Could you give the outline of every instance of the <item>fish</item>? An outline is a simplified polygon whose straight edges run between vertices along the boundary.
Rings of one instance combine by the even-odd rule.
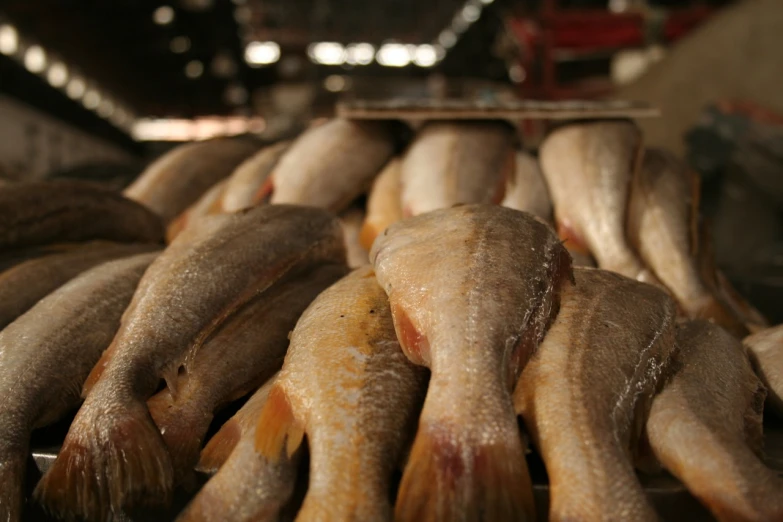
[[[396,157],[390,160],[374,181],[367,202],[367,214],[361,230],[359,240],[364,249],[369,251],[376,237],[380,234],[390,225],[402,219],[401,186],[401,160]]]
[[[32,307],[43,298],[79,274],[95,266],[110,260],[159,249],[160,245],[125,244],[98,241],[86,243],[69,251],[44,256],[26,261],[0,273],[0,331]]]
[[[575,286],[563,289],[558,315],[538,349],[522,372],[514,392],[514,404],[543,459],[549,479],[550,504],[549,521],[658,520],[634,471],[633,452],[638,446],[652,399],[659,386],[675,346],[676,304],[663,290],[608,271],[586,268],[574,268]]]
[[[340,214],[340,220],[343,231],[348,262],[348,267],[355,268],[369,264],[368,250],[362,244],[360,240],[361,232],[365,218],[365,213],[360,207],[352,207]]]
[[[17,522],[22,521],[23,489],[32,430],[52,424],[78,405],[80,387],[119,327],[120,319],[134,292],[139,279],[158,252],[150,252],[108,262],[87,270],[48,295],[0,332],[0,445],[0,521]]]
[[[196,202],[200,196],[216,183],[229,176],[236,167],[260,148],[255,140],[240,138],[220,138],[210,140],[183,144],[172,149],[150,164],[133,183],[124,190],[124,196],[141,203],[159,215],[163,221],[167,225],[192,204]]]
[[[403,217],[408,217],[459,204],[484,203],[499,203],[503,200],[506,183],[514,174],[515,152],[513,146],[513,129],[503,122],[495,121],[456,122],[436,121],[426,123],[418,132],[404,155],[401,171]]]
[[[225,190],[220,203],[222,212],[234,212],[257,204],[268,199],[271,195],[272,187],[270,174],[282,156],[290,146],[290,141],[284,141],[263,148],[240,164],[234,171],[227,180]]]
[[[147,403],[151,416],[162,435],[170,454],[175,474],[175,482],[182,482],[193,469],[198,460],[201,445],[216,412],[229,403],[255,390],[281,368],[288,344],[288,335],[305,309],[318,294],[340,278],[348,271],[344,264],[333,264],[316,267],[310,272],[293,279],[278,282],[226,321],[199,350],[190,365],[176,377],[176,395],[168,387],[150,398]]]
[[[150,416],[146,402],[157,390],[161,378],[176,397],[177,376],[182,368],[187,372],[204,342],[227,319],[278,281],[304,272],[324,263],[345,263],[345,256],[339,222],[325,210],[289,205],[269,205],[229,214],[209,216],[197,227],[185,229],[152,264],[142,279],[114,339],[89,376],[83,390],[85,401],[74,419],[57,458],[36,488],[35,497],[52,512],[61,516],[102,520],[125,507],[168,502],[174,479],[173,466],[163,439]]]
[[[271,174],[273,190],[270,202],[274,204],[288,203],[319,207],[338,213],[347,208],[352,201],[366,190],[394,152],[395,144],[390,125],[385,122],[371,121],[359,121],[336,118],[323,124],[311,127],[296,139],[282,156]]]
[[[631,121],[613,120],[565,125],[554,130],[546,137],[539,149],[539,160],[554,206],[555,220],[560,237],[567,242],[568,248],[592,255],[600,268],[616,272],[631,278],[646,282],[657,283],[656,279],[633,250],[626,236],[627,211],[631,181],[641,159],[642,136],[637,126]]]
[[[762,416],[765,391],[764,386],[753,371],[745,349],[740,342],[722,328],[704,320],[694,320],[678,326],[675,360],[663,389],[654,399],[646,425],[647,438],[653,454],[667,470],[683,482],[690,492],[720,521],[764,521],[783,520],[783,480],[759,459],[763,439]]]
[[[757,374],[766,387],[768,392],[766,400],[766,404],[772,412],[783,418],[783,324],[748,335],[743,341],[749,352],[749,356],[753,360]]]
[[[664,150],[652,148],[645,151],[641,165],[633,179],[628,211],[628,234],[632,244],[646,265],[674,296],[687,317],[712,320],[740,337],[748,333],[746,328],[733,312],[718,299],[702,279],[696,254],[698,247],[698,218],[699,180],[697,175],[691,171],[672,154]]]
[[[426,386],[427,371],[411,363],[404,355],[397,340],[387,296],[375,279],[372,266],[357,269],[323,292],[308,308],[296,324],[284,365],[269,393],[269,397],[259,417],[256,432],[256,450],[273,464],[282,458],[290,458],[307,435],[310,454],[309,488],[296,520],[300,522],[328,520],[391,521],[393,516],[390,494],[392,476],[413,433]]]
[[[220,213],[220,200],[225,190],[226,180],[222,180],[214,185],[201,196],[196,202],[191,205],[171,222],[167,228],[167,239],[170,243],[182,230],[193,222],[204,216]]]
[[[511,395],[516,379],[556,314],[561,290],[572,278],[570,258],[551,228],[527,213],[489,204],[479,204],[440,209],[395,223],[376,239],[370,254],[377,279],[389,297],[396,333],[404,352],[412,362],[431,368],[431,377],[412,450],[404,470],[395,508],[397,522],[415,521],[534,520],[532,490]]]
[[[278,522],[281,509],[290,501],[294,492],[297,474],[297,467],[302,452],[298,451],[290,457],[283,455],[275,463],[256,453],[255,436],[259,416],[267,400],[275,379],[273,378],[256,392],[236,414],[224,424],[202,452],[199,469],[215,473],[177,518],[176,522],[212,522],[226,520],[234,522]]]
[[[537,158],[527,152],[518,150],[515,155],[515,166],[514,175],[509,177],[506,183],[505,195],[500,204],[506,207],[528,212],[547,222],[551,222],[552,216],[552,205],[547,187],[540,169]]]
[[[87,182],[75,181],[36,181],[9,184],[0,188],[0,250],[6,254],[11,250],[61,243],[77,242],[99,239],[118,242],[163,244],[164,230],[159,218],[142,206],[108,189]]]

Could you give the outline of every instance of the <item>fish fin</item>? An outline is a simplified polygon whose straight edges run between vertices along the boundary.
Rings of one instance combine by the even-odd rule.
[[[395,521],[400,522],[425,522],[466,520],[511,521],[535,520],[532,487],[518,433],[511,440],[488,443],[469,442],[446,429],[439,429],[421,422],[402,480],[395,507]]]
[[[189,213],[185,211],[173,220],[168,226],[166,230],[166,239],[167,243],[171,243],[187,226],[189,219]]]
[[[253,205],[257,205],[259,204],[268,202],[274,189],[274,180],[270,174],[254,195],[251,200]]]
[[[116,345],[113,341],[108,348],[104,350],[100,358],[93,368],[82,386],[82,391],[81,395],[82,399],[86,398],[95,385],[100,379],[106,367],[116,351]]]
[[[749,331],[745,324],[720,300],[713,296],[709,296],[692,314],[696,318],[705,319],[715,323],[722,327],[737,338],[741,339],[748,335]]]
[[[716,277],[719,294],[741,320],[745,323],[746,327],[753,333],[757,332],[770,326],[769,321],[737,291],[725,275],[720,270],[716,270]]]
[[[173,473],[170,458],[160,434],[151,419],[144,403],[133,401],[118,408],[116,404],[100,407],[85,403],[73,423],[55,462],[36,487],[34,497],[52,513],[61,518],[85,518],[91,520],[106,520],[110,514],[119,512],[122,508],[136,503],[153,504],[168,504],[173,484]]]
[[[557,231],[558,237],[562,240],[564,245],[569,251],[588,256],[592,256],[592,254],[584,239],[576,232],[572,226],[565,222],[557,221]]]
[[[230,418],[209,441],[202,451],[197,465],[196,470],[203,473],[213,474],[217,472],[227,460],[241,438],[242,432],[239,423],[236,419]]]
[[[359,238],[359,242],[365,250],[370,251],[375,239],[379,234],[379,232],[374,225],[365,219],[360,231]]]
[[[6,444],[4,440],[0,454],[0,521],[16,522],[21,521],[24,501],[24,493],[23,489],[26,466],[26,461],[28,452],[26,443],[20,444]]]
[[[279,385],[274,385],[270,391],[269,396],[259,417],[255,435],[255,450],[275,465],[278,462],[285,448],[285,453],[288,457],[292,456],[301,444],[304,436],[304,425],[296,419],[289,400],[284,390]]]

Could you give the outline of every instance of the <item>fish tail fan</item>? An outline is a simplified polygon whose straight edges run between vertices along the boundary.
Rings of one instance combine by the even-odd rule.
[[[255,437],[255,450],[272,463],[277,463],[285,450],[286,457],[291,457],[301,445],[304,435],[304,425],[296,419],[289,400],[283,388],[278,385],[273,385],[266,403],[259,417]]]
[[[160,434],[153,422],[144,403],[136,400],[125,401],[121,404],[106,400],[105,394],[92,393],[72,424],[58,457],[37,486],[33,496],[51,512],[60,518],[81,518],[91,520],[106,520],[111,513],[117,513],[124,507],[139,503],[150,504],[167,504],[173,487],[173,472],[170,458]]]
[[[231,417],[209,441],[202,451],[197,465],[196,470],[203,473],[214,474],[220,469],[229,457],[238,443],[242,435],[242,431],[237,419]]]
[[[0,440],[0,522],[21,522],[24,499],[24,479],[27,453],[27,444],[5,444],[5,441]]]

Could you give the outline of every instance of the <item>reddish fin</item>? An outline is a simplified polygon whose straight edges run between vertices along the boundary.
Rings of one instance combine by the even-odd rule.
[[[363,248],[369,252],[376,238],[379,234],[379,231],[369,221],[365,220],[360,231],[359,242]]]
[[[82,398],[85,399],[95,385],[100,379],[104,371],[116,350],[116,346],[113,341],[110,346],[103,352],[99,360],[93,368],[84,383],[82,390]]]
[[[28,452],[26,446],[22,447],[6,446],[3,440],[3,449],[0,453],[0,522],[18,522],[22,520],[22,512],[24,501],[23,487],[27,456]]]
[[[564,246],[568,249],[568,251],[587,256],[592,256],[589,248],[581,237],[572,227],[565,223],[558,221],[557,224],[557,233],[559,238],[564,242]]]
[[[395,521],[400,522],[500,521],[509,522],[535,520],[532,487],[518,434],[513,441],[504,441],[487,444],[468,441],[447,429],[421,423],[401,483],[395,509]]]
[[[256,205],[267,202],[270,197],[274,189],[274,182],[272,177],[270,174],[255,194],[252,199],[252,204]]]
[[[171,462],[163,441],[144,404],[139,402],[130,402],[120,408],[115,405],[103,407],[85,404],[77,415],[55,462],[37,486],[34,497],[59,518],[85,518],[91,520],[106,520],[111,512],[118,513],[123,507],[138,504],[167,504],[173,483]]]
[[[291,457],[301,444],[304,436],[304,426],[296,420],[290,402],[283,389],[275,384],[270,391],[269,396],[258,420],[255,437],[255,450],[275,465],[283,454],[284,447],[287,456]]]
[[[410,361],[418,365],[429,366],[430,350],[429,342],[427,337],[417,329],[405,311],[401,306],[394,304],[392,307],[392,314],[397,335],[404,352]]]
[[[220,469],[229,457],[239,441],[242,435],[242,431],[237,420],[231,417],[210,440],[206,447],[202,450],[196,470],[203,473],[214,474]]]

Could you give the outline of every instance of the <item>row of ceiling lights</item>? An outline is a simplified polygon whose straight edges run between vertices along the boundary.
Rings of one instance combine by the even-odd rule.
[[[27,39],[22,39],[14,26],[8,23],[0,23],[0,53],[20,62],[28,71],[44,78],[53,87],[62,91],[70,98],[81,103],[85,108],[94,112],[99,116],[109,121],[115,126],[127,131],[132,125],[134,118],[130,112],[93,82],[69,66],[61,59],[46,51],[42,46]]]

